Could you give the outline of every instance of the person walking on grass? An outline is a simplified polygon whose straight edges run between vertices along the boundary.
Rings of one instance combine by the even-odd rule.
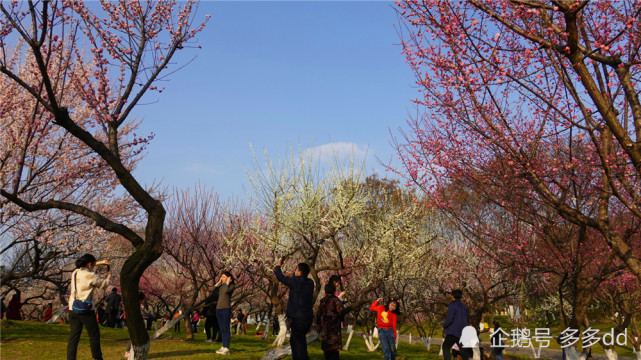
[[[223,355],[228,355],[230,352],[229,345],[230,347],[231,333],[230,325],[231,317],[231,299],[235,286],[232,274],[228,271],[224,271],[221,276],[215,287],[219,287],[219,295],[216,310],[216,315],[221,333],[222,343],[222,347],[215,353]]]
[[[279,282],[290,288],[286,315],[291,323],[290,347],[291,346],[293,360],[309,360],[309,356],[307,350],[306,336],[311,327],[313,320],[313,304],[314,282],[308,278],[310,271],[309,265],[305,263],[298,263],[293,277],[286,277],[280,269],[285,259],[281,258],[274,270],[275,274]]]
[[[462,347],[460,340],[463,328],[469,325],[469,310],[461,301],[462,295],[462,291],[458,289],[451,291],[452,302],[449,304],[446,319],[442,325],[444,337],[442,347],[444,360],[451,360],[451,355],[450,350],[455,343],[460,348]],[[464,360],[468,360],[467,352],[463,351],[462,350],[461,355]]]
[[[87,328],[89,336],[91,352],[94,360],[103,360],[100,343],[100,332],[92,302],[92,293],[95,288],[103,289],[108,286],[111,276],[109,273],[104,279],[94,272],[96,265],[111,265],[107,260],[97,261],[92,254],[86,254],[76,260],[76,270],[73,271],[71,277],[71,293],[69,299],[69,311],[70,332],[67,349],[67,360],[76,360],[77,350],[78,345],[83,326]],[[89,306],[86,308],[78,308],[78,302],[84,302],[83,306]]]
[[[384,360],[394,360],[396,357],[396,337],[397,333],[396,329],[398,309],[398,302],[392,298],[386,305],[381,305],[383,298],[379,298],[371,305],[370,310],[377,312],[377,324],[379,340],[384,353]]]
[[[340,360],[339,352],[342,348],[341,322],[343,317],[343,302],[335,295],[336,289],[333,281],[325,285],[325,296],[321,299],[318,310],[316,314],[316,323],[321,329],[322,339],[321,346],[326,360]]]

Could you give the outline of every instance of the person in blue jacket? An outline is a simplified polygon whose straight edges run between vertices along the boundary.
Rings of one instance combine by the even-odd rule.
[[[309,360],[307,349],[306,336],[311,327],[313,320],[313,304],[314,282],[308,278],[310,268],[308,264],[304,263],[299,263],[296,268],[294,277],[286,277],[282,272],[281,267],[285,258],[281,258],[274,270],[277,280],[290,288],[289,297],[286,315],[291,323],[291,329],[290,342],[293,360]]]
[[[469,311],[465,304],[461,303],[462,291],[458,289],[451,291],[451,296],[453,301],[449,304],[446,319],[442,325],[443,329],[444,339],[442,346],[444,360],[451,360],[451,348],[455,343],[461,349],[461,345],[459,342],[463,328],[469,325]],[[467,360],[468,358],[466,351],[461,353],[463,360]]]

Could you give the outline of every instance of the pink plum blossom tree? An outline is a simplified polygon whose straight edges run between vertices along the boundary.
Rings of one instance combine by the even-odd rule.
[[[491,191],[492,201],[512,212],[516,212],[520,201],[534,202],[554,209],[565,220],[581,228],[590,228],[600,233],[602,237],[591,237],[596,241],[603,239],[634,274],[641,280],[641,256],[637,229],[641,216],[641,106],[638,93],[641,37],[640,2],[542,1],[397,1],[398,10],[405,22],[400,32],[406,58],[416,76],[421,95],[416,101],[422,114],[409,122],[410,130],[403,132],[403,140],[398,146],[405,172],[439,207],[448,207],[448,200],[441,190],[458,181],[481,195],[489,188],[512,191]],[[617,226],[618,219],[631,217],[628,227]]]
[[[86,217],[104,230],[116,233],[129,241],[134,250],[122,266],[120,279],[133,347],[131,358],[144,359],[148,355],[149,339],[138,304],[139,280],[146,268],[163,253],[162,239],[165,211],[161,202],[132,175],[135,156],[150,138],[133,134],[136,122],[132,117],[133,110],[149,92],[163,90],[156,85],[165,75],[176,52],[188,46],[204,25],[194,23],[193,1],[177,4],[171,1],[127,2],[102,2],[88,5],[74,1],[13,2],[0,3],[0,67],[1,79],[15,85],[15,94],[29,105],[30,112],[15,118],[18,128],[24,129],[20,121],[30,125],[26,132],[38,130],[52,136],[59,131],[77,145],[73,151],[51,157],[57,166],[52,178],[66,185],[65,191],[43,192],[36,196],[23,197],[19,190],[24,179],[23,166],[19,165],[11,173],[12,181],[3,184],[0,194],[15,205],[29,212],[59,210]],[[121,185],[130,204],[135,204],[146,213],[143,235],[136,231],[130,219],[114,216],[110,207],[76,195],[78,189],[94,189],[92,182],[101,182],[104,176],[110,186]],[[13,105],[2,100],[2,114],[8,112]],[[22,158],[19,154],[11,163],[20,164]],[[44,118],[30,114],[43,114]],[[11,42],[19,45],[10,48]],[[42,130],[46,125],[52,130]]]

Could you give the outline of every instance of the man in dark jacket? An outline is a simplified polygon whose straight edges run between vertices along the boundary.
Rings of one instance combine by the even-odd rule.
[[[105,313],[106,319],[106,325],[109,327],[115,327],[118,321],[118,312],[119,306],[121,302],[121,296],[117,292],[117,288],[114,287],[111,293],[105,299],[105,303],[107,304]]]
[[[284,259],[280,260],[274,271],[278,281],[290,288],[288,304],[286,314],[291,322],[291,329],[290,342],[293,360],[308,360],[309,358],[307,351],[306,335],[312,325],[313,317],[313,302],[314,282],[307,277],[310,271],[309,265],[302,263],[298,264],[294,276],[290,278],[284,276],[281,269]]]
[[[442,326],[445,338],[442,345],[444,360],[451,360],[451,348],[455,343],[460,349],[462,345],[459,342],[463,328],[469,325],[469,310],[461,301],[462,291],[457,289],[451,292],[451,296],[453,301],[449,304],[446,319]],[[463,351],[460,353],[464,360],[468,360],[467,352]]]

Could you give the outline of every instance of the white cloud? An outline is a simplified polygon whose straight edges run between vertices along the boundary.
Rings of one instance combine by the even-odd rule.
[[[313,157],[322,161],[327,161],[334,157],[340,159],[348,158],[351,157],[356,160],[358,159],[363,160],[369,155],[369,147],[356,144],[352,142],[334,142],[306,149],[304,153],[311,153]]]

